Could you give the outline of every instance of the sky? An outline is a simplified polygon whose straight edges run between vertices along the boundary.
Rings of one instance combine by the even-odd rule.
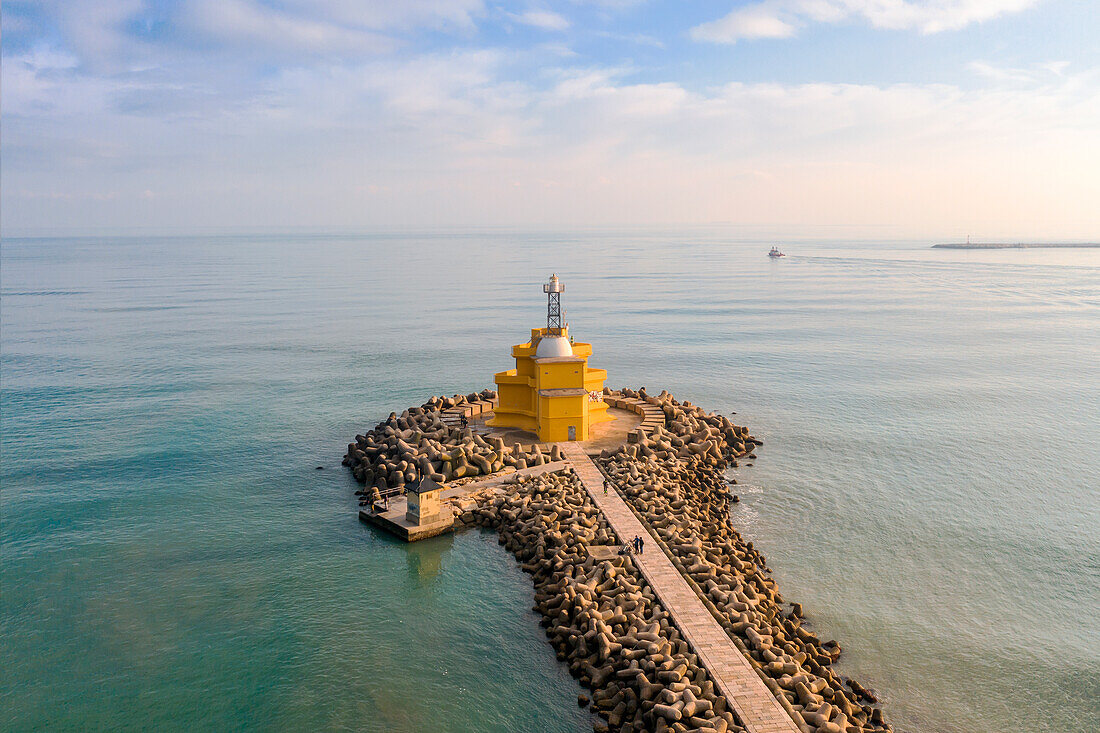
[[[542,230],[582,227],[718,225],[748,236],[1050,240],[1100,240],[1100,2],[1096,0],[807,0],[483,2],[479,0],[6,0],[2,7],[2,72],[0,80],[0,230],[5,235],[301,229],[364,231],[510,227]]]

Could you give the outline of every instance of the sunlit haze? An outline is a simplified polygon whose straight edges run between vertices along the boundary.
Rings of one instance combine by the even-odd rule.
[[[784,236],[1078,240],[1100,238],[1100,16],[1094,3],[1075,0],[773,0],[715,3],[603,1],[488,3],[470,0],[396,2],[213,0],[3,3],[2,185],[4,234],[275,228],[557,227],[720,224]]]

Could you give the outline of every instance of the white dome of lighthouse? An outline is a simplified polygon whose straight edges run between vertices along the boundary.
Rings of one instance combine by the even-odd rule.
[[[560,357],[573,356],[573,352],[568,339],[562,336],[555,337],[545,337],[539,340],[536,350],[535,358],[541,358]]]

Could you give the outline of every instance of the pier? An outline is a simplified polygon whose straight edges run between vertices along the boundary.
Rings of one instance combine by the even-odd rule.
[[[725,630],[662,549],[660,541],[614,489],[603,494],[604,476],[588,454],[596,442],[636,443],[664,423],[664,414],[651,403],[615,392],[606,396],[607,403],[617,412],[637,415],[629,431],[617,430],[602,441],[556,443],[564,459],[446,487],[441,498],[445,500],[459,499],[470,493],[490,490],[504,495],[517,479],[560,471],[571,466],[592,499],[622,542],[629,542],[635,535],[645,538],[649,552],[632,556],[635,564],[714,681],[716,686],[749,733],[800,733],[799,729]],[[361,511],[359,518],[413,542],[451,529],[423,532],[406,521],[406,500],[404,496],[393,498],[385,512]],[[453,407],[445,419],[457,421],[460,414],[474,419],[487,436],[493,433],[480,422],[493,414],[490,408],[473,412]],[[463,526],[456,518],[455,527]]]
[[[621,540],[627,542],[635,536],[642,536],[651,550],[647,553],[633,556],[634,562],[667,610],[749,733],[800,733],[799,729],[779,703],[748,661],[662,550],[659,542],[628,506],[616,490],[603,494],[603,476],[579,443],[559,443],[563,453],[573,466],[582,483]]]
[[[604,720],[593,722],[596,733],[648,730],[755,733],[889,733],[874,692],[837,674],[830,666],[841,656],[838,642],[821,640],[805,626],[800,604],[785,602],[769,575],[764,557],[731,525],[729,508],[736,499],[723,472],[762,445],[744,426],[668,394],[604,386],[607,371],[589,365],[593,345],[575,340],[561,317],[562,282],[555,276],[543,287],[548,299],[546,328],[531,329],[531,339],[511,348],[516,367],[495,373],[496,390],[436,397],[388,418],[350,443],[344,461],[360,484],[360,519],[411,542],[474,525],[495,530],[501,545],[514,554],[535,585],[535,605],[559,658],[592,694],[578,699]],[[628,554],[627,546],[639,536],[651,550]]]

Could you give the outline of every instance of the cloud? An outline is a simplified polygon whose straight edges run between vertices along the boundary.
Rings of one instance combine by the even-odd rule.
[[[862,19],[876,28],[896,30],[915,30],[927,34],[960,29],[973,23],[989,20],[1005,14],[1019,12],[1036,4],[1039,0],[764,0],[758,3],[738,8],[718,19],[695,26],[690,32],[692,39],[716,43],[733,43],[742,39],[792,37],[799,28],[813,22],[836,23],[853,19]]]
[[[197,114],[154,115],[126,106],[96,104],[126,91],[117,87],[84,92],[87,79],[53,76],[69,61],[43,53],[17,67],[53,81],[35,96],[42,108],[71,110],[69,99],[86,96],[79,126],[48,113],[6,118],[5,167],[13,224],[56,221],[63,200],[67,220],[148,224],[257,225],[563,225],[699,221],[780,222],[801,232],[812,226],[886,225],[911,235],[930,225],[1034,233],[1037,226],[1046,237],[1100,228],[1093,204],[1100,150],[1093,131],[1100,125],[1100,73],[1062,70],[1062,77],[1038,68],[1027,80],[988,64],[976,68],[994,85],[970,90],[948,84],[731,83],[698,90],[673,81],[636,82],[630,67],[563,67],[526,82],[515,82],[516,51],[472,50],[394,56],[284,69],[245,94],[233,89],[232,103]],[[87,199],[94,190],[116,192],[107,202]]]
[[[548,31],[562,31],[570,28],[570,22],[560,14],[544,10],[529,10],[522,13],[516,14],[508,13],[509,17],[522,24]]]
[[[36,72],[71,69],[76,68],[79,64],[79,59],[72,54],[45,44],[38,44],[27,53],[16,58],[17,62],[22,64]]]
[[[1063,76],[1065,71],[1070,66],[1070,62],[1062,60],[1063,61],[1050,61],[1040,64],[1039,67],[1049,72],[1058,76]]]
[[[1051,76],[1058,77],[1064,77],[1071,64],[1066,61],[1051,61],[1037,64],[1029,68],[1024,68],[1000,66],[983,60],[974,60],[966,66],[974,73],[983,78],[996,82],[1028,86],[1040,85]]]
[[[380,53],[392,50],[396,45],[393,39],[372,31],[323,20],[314,20],[295,14],[270,8],[252,0],[193,0],[185,8],[180,20],[184,28],[205,38],[235,44],[255,44],[266,48],[294,50],[324,53],[339,53],[356,52],[364,54]]]
[[[76,56],[46,45],[38,45],[24,54],[5,56],[3,60],[3,115],[53,115],[64,114],[68,106],[77,107],[86,112],[90,106],[98,107],[98,97],[105,85],[101,82],[91,81],[77,85],[72,85],[73,72],[80,64]]]
[[[552,55],[564,58],[574,58],[578,56],[577,52],[572,49],[567,43],[543,43],[538,45],[537,48]]]
[[[985,61],[975,60],[968,64],[969,69],[980,76],[999,82],[1008,82],[1031,83],[1036,80],[1035,72],[1022,69],[996,66]]]
[[[56,21],[58,28],[64,35],[69,46],[81,62],[94,69],[113,69],[124,63],[137,49],[125,31],[125,24],[145,9],[142,0],[97,0],[93,2],[65,2],[61,0],[55,0],[42,6]]]
[[[445,29],[471,30],[475,28],[475,19],[484,15],[485,9],[483,0],[402,0],[398,3],[391,0],[286,0],[282,6],[294,9],[295,14],[305,17],[321,16],[333,22],[377,30],[407,30],[419,27]]]
[[[620,33],[608,31],[596,31],[593,35],[614,40],[627,42],[659,49],[666,49],[665,43],[659,39],[651,35],[639,33]]]
[[[793,36],[796,31],[796,27],[782,18],[783,11],[762,4],[738,9],[719,19],[696,26],[691,31],[692,39],[722,43],[730,43],[740,39],[769,38],[785,38]]]
[[[677,64],[678,43],[649,68],[588,50],[609,45],[598,29],[548,37],[488,48],[478,47],[472,24],[517,22],[476,2],[408,2],[186,0],[170,8],[171,33],[137,33],[131,3],[111,6],[80,43],[59,39],[5,46],[3,74],[5,226],[32,228],[63,221],[76,226],[188,226],[561,225],[725,221],[779,222],[802,233],[812,226],[887,225],[910,237],[934,226],[1059,236],[1100,231],[1095,205],[1100,165],[1100,76],[1067,49],[1065,62],[1020,61],[1012,68],[976,60],[955,84],[741,83],[728,75],[712,87]],[[771,0],[708,30],[714,38],[775,37],[806,25],[862,18],[922,30],[935,17],[897,13],[918,3]],[[969,4],[971,14],[1005,8],[1005,3]],[[768,26],[768,8],[783,25]],[[458,34],[450,43],[438,30]]]
[[[4,23],[9,35],[29,37],[31,43],[47,38],[71,52],[90,73],[115,74],[153,66],[178,64],[178,52],[222,50],[254,55],[256,51],[268,51],[281,58],[300,52],[330,56],[369,56],[405,45],[403,36],[427,29],[471,34],[476,28],[476,20],[485,15],[484,0],[283,0],[274,4],[263,0],[180,0],[168,4],[147,0],[44,0],[40,3],[5,10]],[[5,52],[13,45],[5,37]]]

